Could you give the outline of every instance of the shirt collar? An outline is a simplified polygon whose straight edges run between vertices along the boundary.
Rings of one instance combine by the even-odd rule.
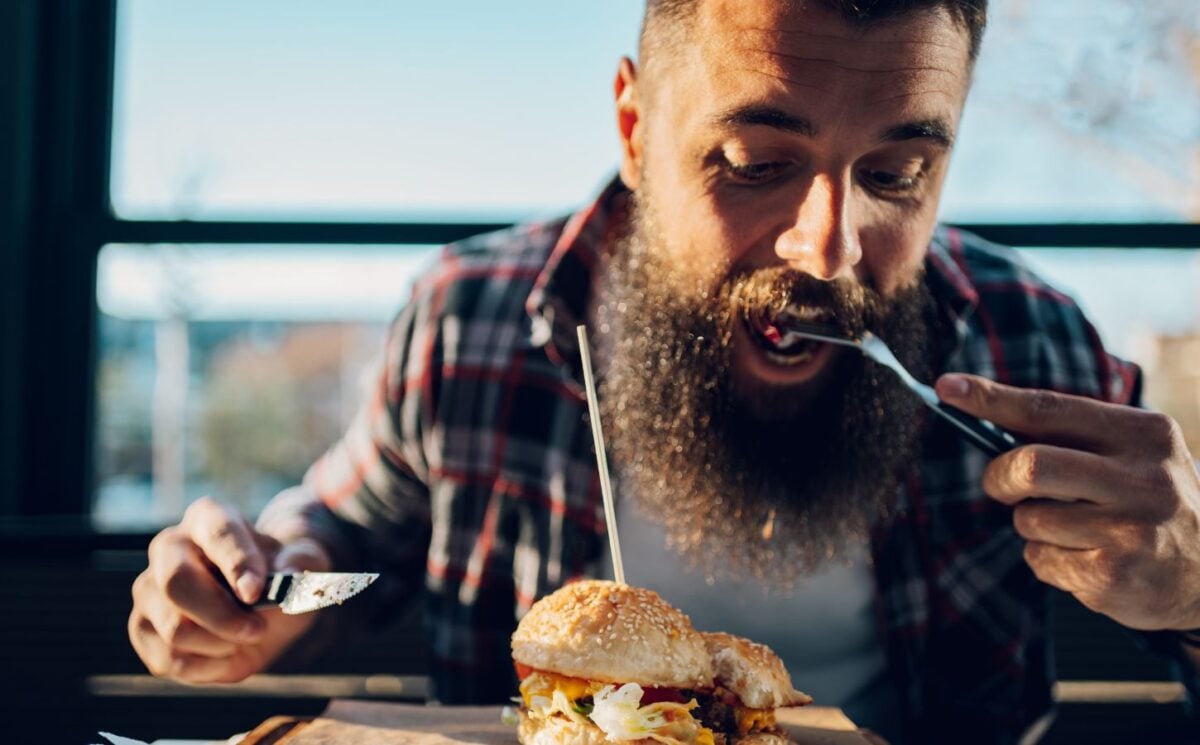
[[[953,327],[955,335],[950,351],[957,350],[965,339],[968,329],[968,322],[979,307],[980,296],[966,269],[966,260],[962,233],[956,228],[940,225],[936,229],[926,256],[926,273],[935,301]]]
[[[582,373],[579,360],[576,326],[584,322],[591,293],[593,272],[602,253],[606,250],[615,228],[623,224],[627,216],[629,191],[618,178],[613,178],[592,204],[569,217],[526,301],[526,309],[531,318],[530,343],[536,347],[543,347],[551,362],[568,367],[575,382],[582,383]]]

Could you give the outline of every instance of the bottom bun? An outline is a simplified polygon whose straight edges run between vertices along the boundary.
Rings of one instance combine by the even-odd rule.
[[[540,720],[534,720],[521,710],[518,731],[518,740],[521,745],[618,745],[606,737],[603,731],[591,724],[581,724],[560,716],[554,716]],[[622,741],[627,745],[658,745],[653,739],[640,739],[635,741]]]

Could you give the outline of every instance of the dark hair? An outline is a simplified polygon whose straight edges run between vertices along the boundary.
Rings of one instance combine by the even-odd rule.
[[[987,0],[811,0],[839,14],[851,24],[865,25],[925,9],[945,8],[969,32],[971,61],[977,56],[986,24]],[[641,35],[641,54],[644,62],[648,54],[648,40],[658,47],[679,40],[690,23],[695,10],[696,0],[647,0]]]

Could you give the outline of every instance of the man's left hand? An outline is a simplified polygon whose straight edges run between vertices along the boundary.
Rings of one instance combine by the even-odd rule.
[[[994,459],[984,472],[983,488],[992,498],[1014,507],[1013,523],[1026,542],[1024,558],[1039,579],[1074,595],[1084,605],[1134,629],[1200,629],[1200,477],[1176,421],[1162,414],[1049,391],[1014,388],[969,375],[947,374],[938,380],[937,392],[944,401],[1007,429],[1028,443]]]

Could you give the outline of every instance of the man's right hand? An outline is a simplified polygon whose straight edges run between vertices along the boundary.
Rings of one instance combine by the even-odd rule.
[[[315,614],[285,615],[277,608],[256,612],[240,606],[217,578],[217,572],[246,604],[259,598],[268,571],[329,571],[331,562],[327,552],[315,541],[307,539],[281,546],[275,539],[256,532],[250,523],[236,511],[209,498],[202,498],[189,507],[179,525],[164,529],[149,545],[149,567],[133,582],[133,608],[127,628],[135,651],[153,674],[191,683],[236,682],[262,670],[310,628]]]

